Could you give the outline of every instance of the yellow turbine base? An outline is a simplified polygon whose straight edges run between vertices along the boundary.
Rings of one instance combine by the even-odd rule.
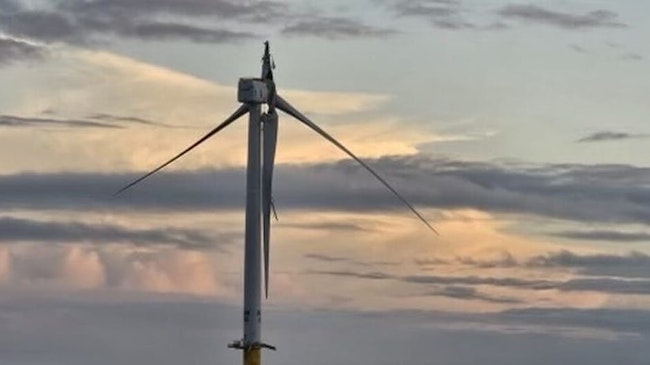
[[[261,363],[261,349],[258,347],[254,347],[243,351],[243,365],[260,365]]]

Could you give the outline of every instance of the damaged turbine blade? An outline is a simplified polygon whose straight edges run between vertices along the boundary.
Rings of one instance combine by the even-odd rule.
[[[388,189],[403,203],[416,215],[418,219],[424,223],[430,230],[437,234],[438,233],[433,226],[429,224],[419,212],[400,194],[385,180],[367,164],[353,153],[346,147],[301,113],[279,95],[276,95],[276,107],[286,113],[297,119],[304,124],[329,141],[356,161],[375,177],[380,182]]]
[[[205,135],[193,144],[172,158],[155,169],[151,171],[125,186],[116,192],[115,195],[118,195],[134,186],[164,168],[213,136],[226,127],[248,112],[248,108],[246,105],[242,105],[231,115],[223,122]]]

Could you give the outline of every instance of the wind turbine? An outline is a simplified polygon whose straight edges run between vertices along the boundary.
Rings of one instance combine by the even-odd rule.
[[[272,198],[272,181],[278,130],[278,109],[293,117],[329,141],[356,161],[397,197],[421,221],[433,232],[438,233],[412,205],[367,164],[337,140],[322,129],[294,107],[277,93],[273,76],[274,63],[271,57],[267,40],[262,61],[262,78],[240,78],[238,88],[238,101],[243,104],[220,124],[197,141],[163,164],[120,189],[116,195],[130,188],[169,165],[225,128],[247,113],[249,114],[245,225],[244,286],[243,339],[230,344],[230,348],[243,350],[243,365],[259,365],[261,361],[261,348],[276,349],[261,341],[261,239],[263,234],[264,290],[268,298],[271,211],[276,214]],[[267,104],[266,112],[262,113],[261,104]]]

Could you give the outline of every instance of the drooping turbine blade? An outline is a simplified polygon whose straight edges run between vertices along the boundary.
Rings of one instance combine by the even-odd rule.
[[[264,42],[265,46],[264,57],[263,55],[262,62],[263,61],[261,78],[266,82],[269,89],[269,93],[267,102],[268,108],[268,113],[271,114],[275,113],[275,103],[276,87],[274,81],[273,74],[273,70],[275,66],[270,53],[269,41]]]
[[[248,107],[246,105],[242,105],[231,115],[223,122],[208,133],[193,144],[169,160],[158,167],[120,189],[114,194],[117,195],[132,187],[150,176],[154,174],[178,159],[199,145],[207,140],[245,114],[249,111]]]
[[[437,234],[439,234],[434,227],[430,225],[418,211],[400,194],[386,181],[366,163],[358,157],[342,144],[330,135],[292,106],[279,95],[276,95],[276,107],[286,113],[294,117],[329,141],[340,149],[360,164],[388,189],[403,203],[432,231]]]
[[[277,212],[275,205],[275,202],[272,196],[271,201],[271,207],[274,217],[276,221],[280,221],[279,220]]]
[[[262,179],[262,197],[263,219],[263,238],[264,260],[264,266],[265,294],[268,299],[270,252],[270,223],[272,210],[276,217],[272,196],[272,181],[277,141],[278,121],[278,115],[274,112],[270,112],[262,116],[263,126],[263,156]]]

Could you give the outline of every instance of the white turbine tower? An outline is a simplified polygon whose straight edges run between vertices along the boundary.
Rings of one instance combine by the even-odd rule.
[[[368,165],[335,139],[291,105],[277,93],[273,77],[274,66],[269,50],[269,42],[265,43],[261,78],[243,78],[239,79],[238,100],[242,105],[223,122],[193,144],[174,157],[155,169],[120,189],[116,194],[121,193],[162,169],[210,138],[245,114],[249,113],[248,151],[246,191],[244,286],[243,339],[230,344],[229,347],[243,350],[243,365],[259,365],[261,361],[261,348],[276,349],[272,346],[261,342],[261,289],[262,245],[264,261],[264,291],[268,297],[269,270],[270,216],[274,209],[272,197],[272,180],[278,129],[278,109],[295,118],[332,143],[360,164],[387,188],[423,222],[433,232],[438,233],[413,206]],[[262,113],[261,104],[267,104],[266,112]]]

